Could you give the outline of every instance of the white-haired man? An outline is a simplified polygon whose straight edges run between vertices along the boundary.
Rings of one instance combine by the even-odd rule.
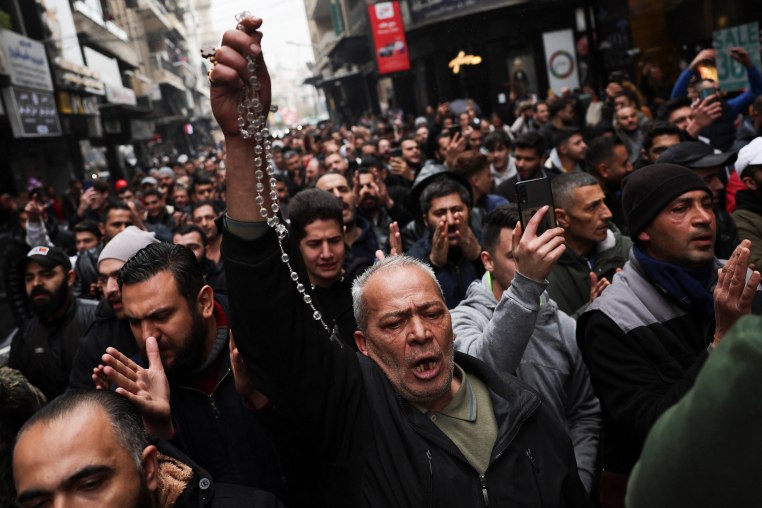
[[[266,227],[258,210],[249,206],[257,184],[252,161],[252,143],[240,137],[237,122],[240,83],[249,81],[242,54],[257,58],[261,99],[266,111],[270,101],[270,82],[259,47],[261,19],[245,17],[237,29],[226,32],[211,75],[213,112],[226,138],[228,170],[228,208],[223,243],[234,332],[250,377],[279,413],[313,448],[302,453],[318,455],[327,506],[471,506],[483,503],[499,507],[507,504],[589,506],[589,500],[578,477],[571,444],[564,431],[541,406],[539,398],[513,377],[500,377],[476,359],[454,352],[450,315],[433,272],[424,264],[406,257],[391,257],[375,265],[356,280],[352,295],[359,329],[354,335],[360,353],[356,354],[329,339],[329,333],[294,287],[289,269],[282,261],[277,236]],[[535,234],[539,213],[518,248],[519,256],[548,255],[561,230],[550,230],[538,238]]]

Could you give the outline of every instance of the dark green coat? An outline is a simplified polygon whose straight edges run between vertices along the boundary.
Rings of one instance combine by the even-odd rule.
[[[589,302],[591,286],[589,275],[591,270],[587,257],[575,254],[572,250],[567,248],[548,277],[549,285],[547,290],[550,296],[558,305],[559,309],[575,318],[584,311]],[[632,242],[629,237],[622,235],[615,225],[610,224],[607,238],[599,244],[597,255],[593,269],[599,279],[604,277],[611,281],[617,269],[622,267],[628,259]]]

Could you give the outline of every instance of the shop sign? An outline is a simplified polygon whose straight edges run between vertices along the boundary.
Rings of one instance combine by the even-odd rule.
[[[480,56],[468,54],[461,50],[456,57],[449,62],[448,67],[451,68],[454,74],[459,74],[461,66],[466,65],[478,65],[482,63],[482,57]]]
[[[19,138],[55,136],[61,135],[61,131],[55,99],[52,93],[43,92],[12,87],[2,89],[3,98],[8,109],[8,117],[10,121],[14,137]]]
[[[411,22],[412,25],[417,27],[426,24],[442,21],[456,17],[461,17],[478,12],[514,4],[522,3],[527,0],[408,0]]]
[[[12,85],[50,91],[54,90],[44,45],[40,42],[8,30],[0,30],[0,40]]]
[[[747,69],[731,57],[730,50],[736,47],[741,48],[747,51],[754,65],[759,69],[762,65],[760,54],[760,34],[758,22],[754,22],[713,32],[713,46],[717,52],[716,65],[718,78],[721,90],[726,91],[737,91],[748,87],[748,76]]]
[[[135,92],[128,88],[122,86],[105,83],[106,93],[106,99],[109,103],[116,104],[122,104],[135,106],[137,104]]]
[[[368,7],[370,20],[374,43],[378,73],[382,75],[397,72],[405,71],[410,69],[408,49],[399,3],[395,1],[377,3]]]
[[[579,87],[578,67],[574,50],[574,42],[572,29],[543,33],[543,39],[545,55],[545,61],[550,87],[556,94],[560,94],[563,88],[575,89]]]

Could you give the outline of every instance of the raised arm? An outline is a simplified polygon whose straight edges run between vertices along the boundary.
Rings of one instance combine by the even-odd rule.
[[[262,19],[253,17],[240,18],[238,28],[224,33],[221,47],[214,52],[215,64],[209,76],[212,83],[211,97],[213,113],[224,134],[227,145],[227,193],[228,207],[223,234],[222,252],[227,280],[232,325],[238,351],[254,386],[266,396],[281,413],[295,417],[327,442],[352,433],[342,427],[345,411],[350,410],[362,391],[357,361],[354,355],[332,341],[311,307],[310,287],[297,246],[286,237],[281,238],[264,223],[260,208],[273,215],[270,181],[267,171],[268,142],[264,124],[255,125],[254,135],[242,135],[239,124],[247,126],[250,119],[247,112],[239,114],[239,106],[245,108],[249,100],[259,101],[261,108],[253,113],[254,119],[266,117],[270,104],[270,80],[260,47]]]
[[[259,207],[253,205],[257,180],[254,167],[254,140],[241,137],[239,122],[239,107],[244,89],[248,87],[251,76],[248,66],[247,57],[253,61],[256,67],[255,76],[260,85],[258,98],[261,102],[263,113],[266,119],[271,103],[271,83],[260,45],[263,33],[258,30],[262,24],[262,19],[254,17],[245,17],[239,21],[238,29],[226,31],[222,39],[222,46],[214,52],[212,59],[215,63],[209,75],[211,88],[210,97],[213,113],[225,137],[227,181],[226,195],[228,216],[239,221],[250,222],[261,222],[265,219],[259,214]],[[269,192],[263,192],[264,206],[270,211]],[[240,116],[246,121],[248,117]]]

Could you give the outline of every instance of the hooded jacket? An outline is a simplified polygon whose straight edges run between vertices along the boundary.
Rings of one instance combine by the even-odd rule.
[[[587,490],[592,490],[600,426],[600,406],[592,390],[588,372],[577,346],[575,334],[576,322],[560,310],[544,291],[546,284],[533,281],[518,273],[499,301],[494,298],[488,273],[469,286],[465,300],[451,312],[456,349],[482,359],[499,374],[514,375],[539,392],[551,413],[565,426],[573,443],[580,476]]]
[[[571,444],[560,426],[540,404],[539,398],[517,378],[501,378],[480,361],[456,352],[455,361],[470,375],[480,378],[489,389],[499,431],[486,474],[480,475],[457,448],[423,412],[397,394],[385,374],[371,359],[354,353],[329,340],[289,280],[289,271],[280,260],[281,253],[273,230],[254,240],[244,240],[225,230],[222,250],[228,275],[231,309],[238,347],[256,384],[283,416],[296,423],[302,435],[319,454],[327,506],[340,507],[378,507],[549,506],[589,506],[589,501],[577,474]],[[250,291],[255,281],[258,291]]]
[[[482,275],[484,271],[481,261],[478,257],[473,261],[467,260],[457,248],[459,257],[455,259],[449,255],[447,263],[444,267],[432,266],[445,297],[447,307],[452,309],[464,298],[468,285]],[[406,254],[430,264],[430,258],[432,247],[432,232],[427,230],[426,234],[415,243]]]
[[[559,309],[575,318],[584,311],[589,302],[591,286],[589,272],[594,271],[600,280],[604,277],[611,281],[617,269],[622,267],[627,260],[632,243],[629,237],[623,236],[615,226],[610,223],[606,238],[598,244],[594,259],[574,253],[571,249],[567,248],[553,269],[548,277],[549,284],[548,293],[551,299],[557,303]],[[592,261],[593,267],[589,266]]]

